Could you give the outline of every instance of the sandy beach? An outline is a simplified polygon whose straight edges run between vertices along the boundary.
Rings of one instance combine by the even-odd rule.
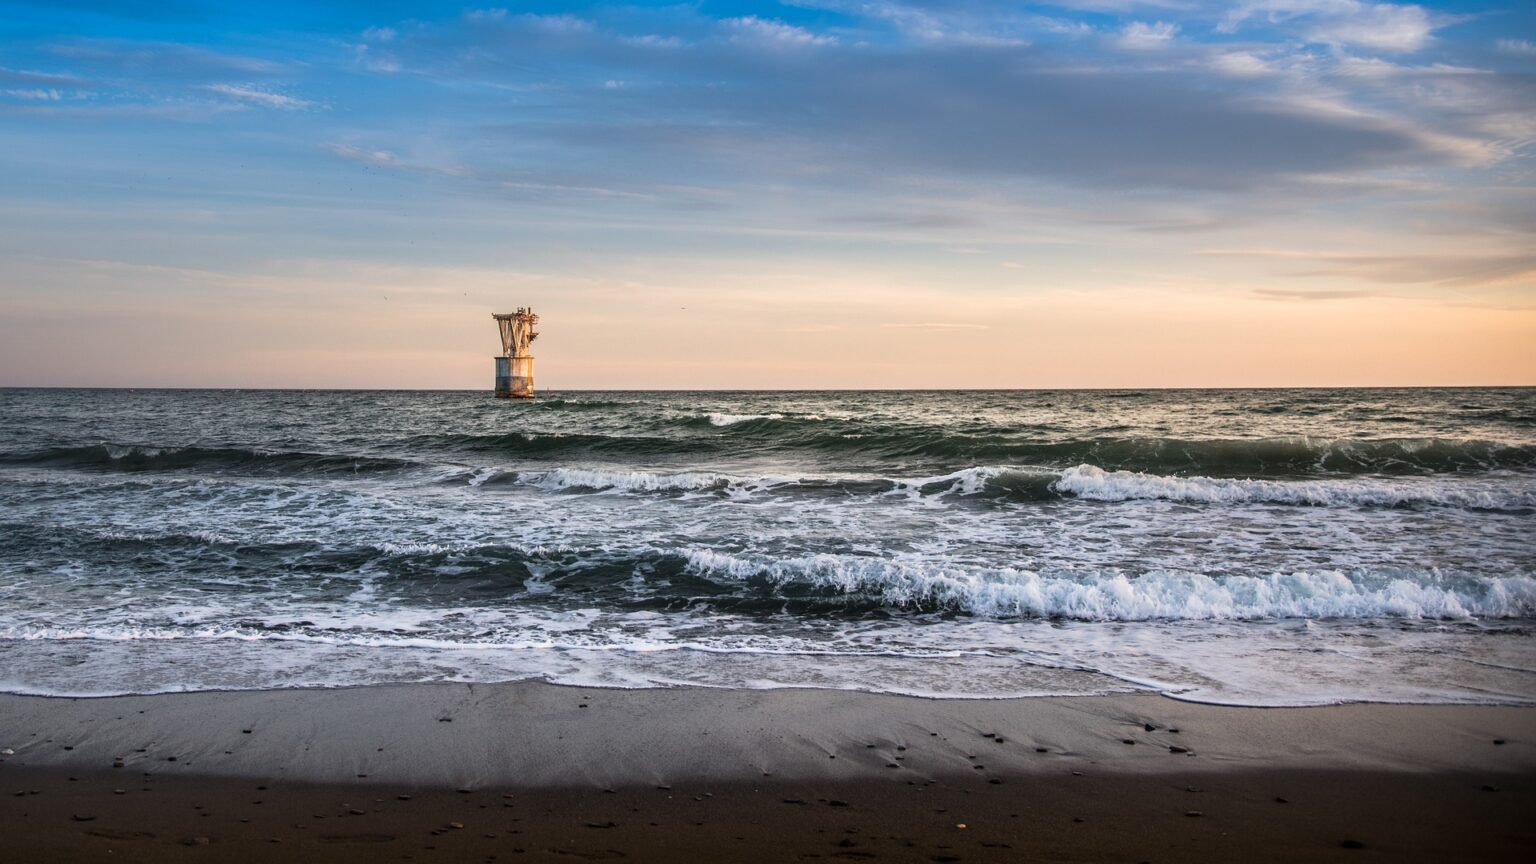
[[[898,861],[1525,860],[1536,848],[1528,817],[1536,800],[1536,710],[1528,707],[1361,705],[1283,709],[1218,707],[1148,695],[997,700],[933,700],[842,691],[703,689],[598,690],[524,682],[492,685],[446,684],[255,692],[217,692],[82,699],[0,696],[0,821],[19,860],[479,860],[894,860]]]

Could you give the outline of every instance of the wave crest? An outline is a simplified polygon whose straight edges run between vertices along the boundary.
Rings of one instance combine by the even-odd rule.
[[[1372,618],[1447,619],[1531,617],[1536,611],[1536,579],[1526,575],[1502,577],[1446,577],[1430,574],[1348,573],[1338,570],[1250,575],[1213,575],[1176,571],[1158,571],[1137,575],[1098,573],[1053,575],[1014,569],[971,569],[894,561],[882,558],[824,554],[788,559],[754,559],[695,549],[687,554],[687,568],[700,575],[737,581],[760,579],[778,586],[798,584],[847,596],[867,596],[894,606],[956,610],[991,617],[1055,618],[1100,621],[1131,621],[1169,619]]]

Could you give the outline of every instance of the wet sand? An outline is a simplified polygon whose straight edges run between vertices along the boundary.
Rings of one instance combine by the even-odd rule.
[[[587,860],[688,861],[886,860],[891,861],[1527,860],[1536,852],[1536,708],[1368,705],[1294,709],[1229,708],[1189,704],[1151,695],[982,701],[921,699],[830,691],[594,690],[526,682],[82,699],[0,696],[0,780],[0,825],[10,860],[427,861]]]

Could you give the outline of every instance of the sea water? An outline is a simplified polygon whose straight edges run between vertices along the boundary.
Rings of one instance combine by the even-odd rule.
[[[1200,701],[1261,705],[1373,701],[1536,703],[1536,389],[884,392],[565,392],[509,402],[482,392],[385,392],[0,389],[0,691],[75,695],[528,679],[602,686],[822,687],[969,698],[1149,691]]]

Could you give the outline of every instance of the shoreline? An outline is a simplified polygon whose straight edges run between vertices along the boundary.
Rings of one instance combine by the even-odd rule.
[[[773,861],[813,859],[902,861],[1119,860],[1353,860],[1382,854],[1394,860],[1523,860],[1536,848],[1527,816],[1536,802],[1536,706],[1358,704],[1292,708],[1210,706],[1148,694],[984,700],[934,699],[831,690],[599,689],[525,681],[485,685],[439,683],[273,691],[229,691],[86,698],[0,695],[0,773],[0,824],[21,861],[67,861],[111,855],[116,860],[292,860]]]
[[[1303,769],[1536,771],[1536,705],[1357,703],[1288,707],[1223,705],[1185,700],[1153,692],[1079,696],[943,698],[815,688],[600,688],[524,680],[486,685],[443,682],[270,690],[220,690],[116,696],[0,695],[0,749],[0,766],[105,767],[120,759],[128,769],[165,759],[180,771],[221,776],[260,776],[273,770],[306,783],[339,779],[343,765],[367,764],[379,780],[458,787],[468,780],[545,786],[556,778],[545,763],[561,754],[560,778],[576,770],[602,784],[648,782],[661,775],[714,779],[759,775],[827,777],[871,770],[869,760],[849,759],[859,750],[877,750],[892,765],[896,748],[924,744],[923,760],[899,756],[899,767],[937,777],[972,770],[979,749],[1002,774],[1025,775],[1047,770],[1048,757],[1136,772],[1165,770],[1168,755],[1186,757],[1182,770],[1209,771],[1254,765]],[[644,757],[616,763],[603,751],[623,741],[645,743]],[[699,739],[712,739],[707,754],[692,747]],[[479,755],[472,762],[462,758],[466,746]],[[288,747],[302,742],[302,760]]]

